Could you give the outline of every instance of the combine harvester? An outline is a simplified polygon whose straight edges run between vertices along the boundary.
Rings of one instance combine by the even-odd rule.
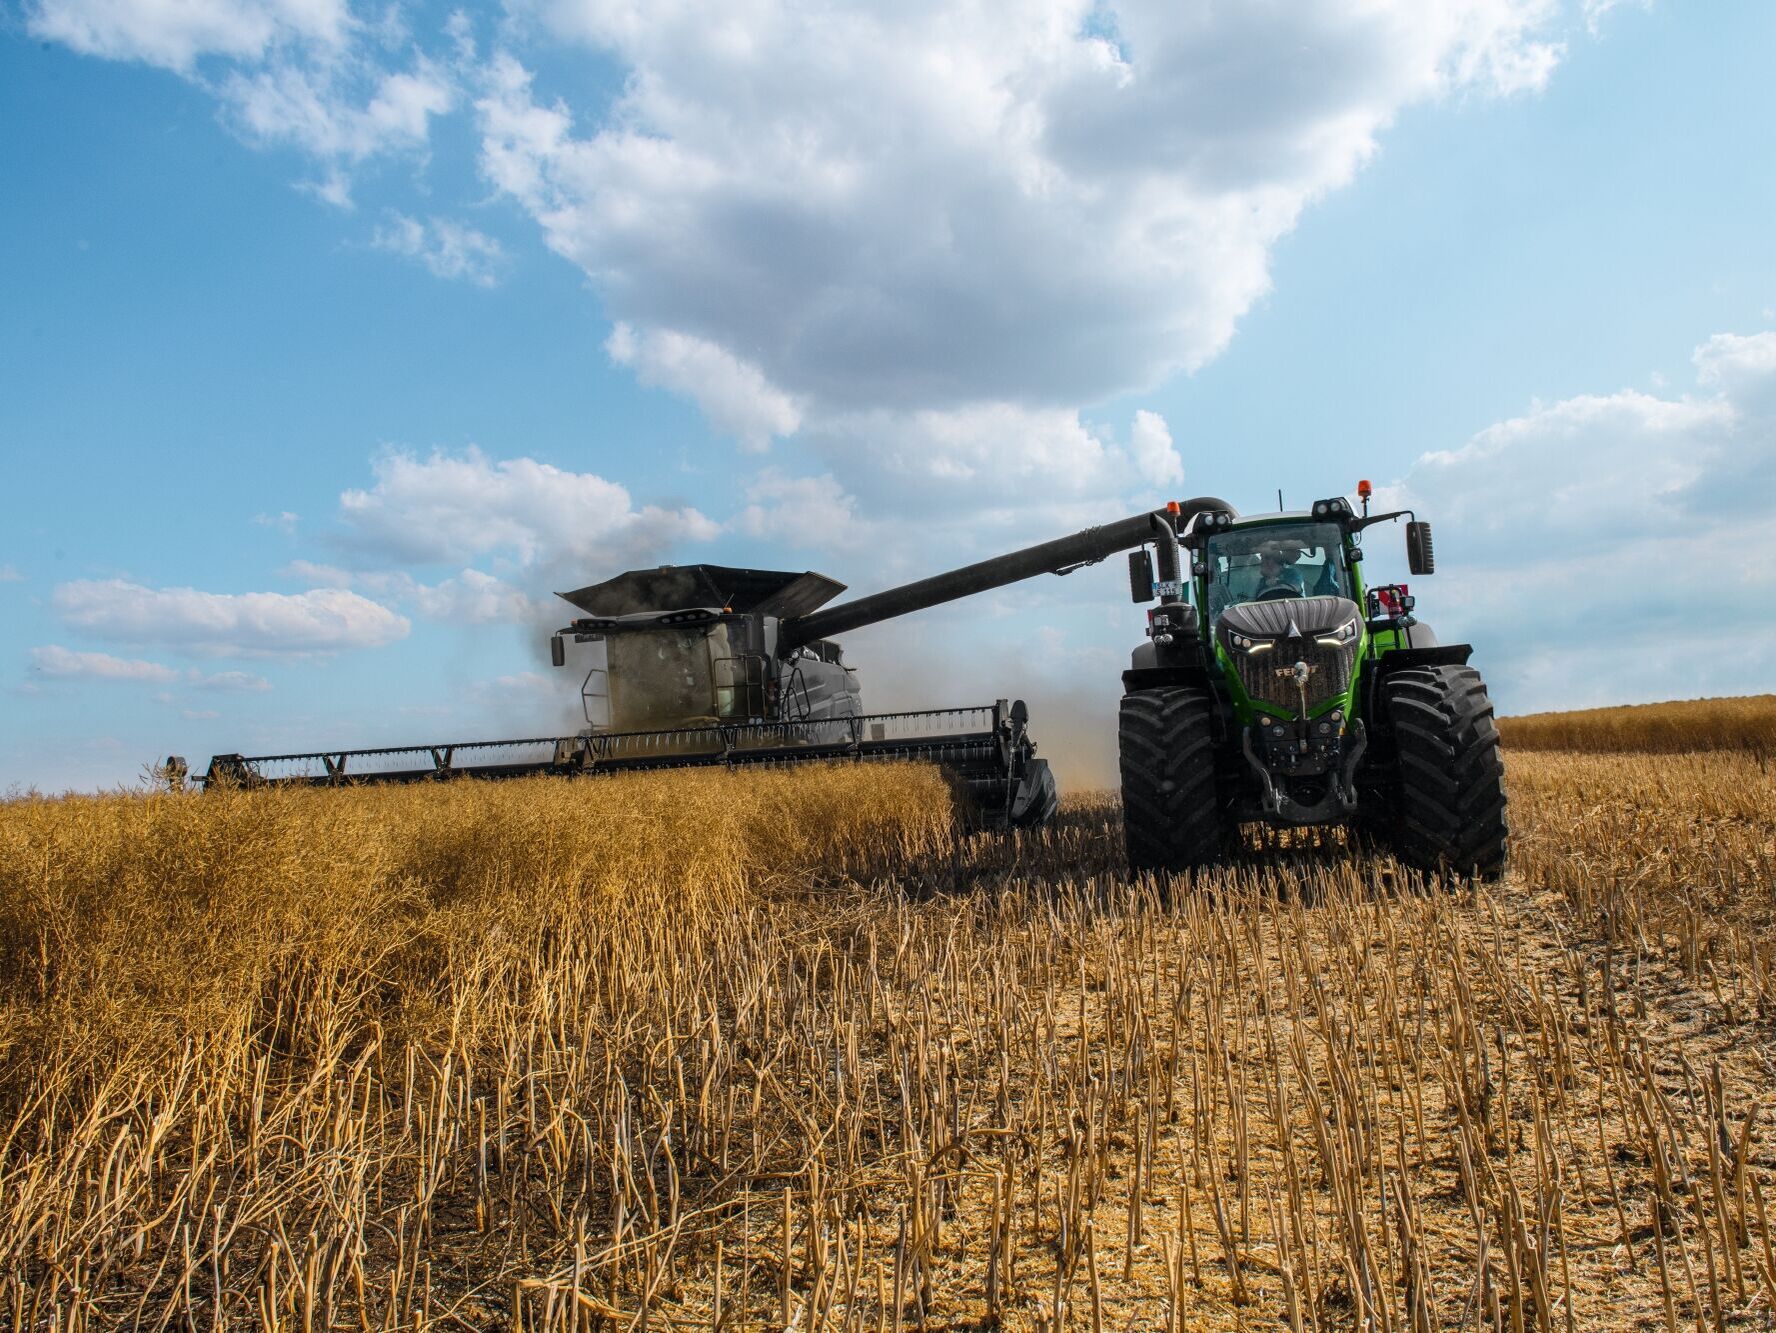
[[[630,572],[562,596],[585,614],[552,636],[553,663],[566,664],[568,642],[597,645],[581,691],[588,725],[573,736],[271,756],[216,755],[200,782],[329,784],[619,772],[691,765],[777,764],[827,759],[930,759],[942,764],[966,791],[981,823],[1008,828],[1043,823],[1056,809],[1055,781],[1029,736],[1023,703],[883,714],[862,713],[858,685],[833,636],[1044,574],[1062,574],[1128,551],[1133,600],[1157,603],[1123,680],[1118,742],[1128,855],[1132,870],[1177,873],[1219,861],[1244,823],[1286,828],[1352,824],[1422,870],[1494,878],[1503,870],[1507,832],[1503,772],[1491,706],[1467,644],[1440,645],[1404,584],[1365,586],[1362,535],[1371,525],[1406,518],[1407,563],[1414,577],[1434,571],[1430,526],[1406,511],[1369,515],[1370,484],[1360,483],[1361,516],[1343,496],[1320,500],[1310,510],[1241,517],[1227,502],[1203,496],[828,608],[843,586],[823,576],[696,565]]]
[[[857,613],[885,603],[873,598],[822,616],[812,614],[845,587],[821,574],[731,568],[704,564],[633,571],[562,596],[583,614],[551,636],[553,665],[567,665],[569,643],[591,646],[581,693],[586,725],[573,735],[265,755],[216,754],[197,780],[201,785],[350,785],[543,775],[584,776],[698,766],[779,765],[827,760],[922,760],[940,763],[965,799],[972,821],[990,827],[1027,827],[1050,819],[1058,803],[1054,779],[1028,733],[1028,713],[1022,701],[968,707],[867,714],[862,709],[856,673],[830,638],[836,613],[852,629],[916,607]],[[984,588],[970,568],[913,586],[949,588],[916,604],[925,607]],[[164,770],[177,783],[188,769],[175,755]]]
[[[583,613],[551,636],[552,662],[565,667],[571,644],[592,646],[581,693],[586,725],[573,735],[266,755],[218,754],[196,780],[209,785],[344,785],[543,775],[580,776],[695,766],[777,765],[825,760],[925,760],[941,764],[965,798],[972,821],[990,827],[1027,827],[1048,821],[1059,802],[1053,776],[1028,733],[1028,711],[1020,700],[969,707],[868,714],[862,711],[859,684],[832,636],[1046,573],[1061,574],[1163,537],[1175,543],[1173,513],[1139,515],[833,607],[825,607],[845,586],[823,575],[696,565],[637,570],[560,596]],[[187,769],[176,755],[164,770],[177,781]]]

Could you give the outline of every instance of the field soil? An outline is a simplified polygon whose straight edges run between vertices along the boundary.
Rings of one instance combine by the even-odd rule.
[[[1074,798],[1052,828],[1012,838],[955,835],[942,779],[914,766],[372,790],[32,799],[0,807],[0,1327],[1063,1329],[1768,1329],[1773,1322],[1776,1167],[1776,773],[1759,753],[1599,754],[1517,750],[1508,755],[1513,868],[1494,886],[1433,883],[1335,835],[1248,846],[1233,866],[1166,894],[1125,874],[1115,799]]]

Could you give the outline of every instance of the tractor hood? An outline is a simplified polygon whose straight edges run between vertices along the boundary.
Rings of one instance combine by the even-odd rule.
[[[704,608],[789,618],[808,614],[844,590],[846,586],[819,573],[760,570],[699,564],[628,571],[604,582],[557,594],[584,612],[597,618]]]
[[[1355,602],[1339,596],[1317,596],[1308,598],[1288,597],[1265,601],[1238,603],[1227,607],[1221,615],[1220,624],[1226,630],[1251,639],[1314,638],[1332,634],[1361,614]]]

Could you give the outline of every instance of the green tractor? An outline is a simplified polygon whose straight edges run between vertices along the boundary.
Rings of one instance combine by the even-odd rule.
[[[1415,600],[1404,583],[1369,585],[1364,578],[1364,533],[1373,525],[1405,518],[1408,567],[1415,577],[1434,572],[1430,527],[1409,511],[1369,514],[1370,483],[1362,482],[1360,515],[1343,496],[1317,501],[1310,510],[1242,517],[1220,502],[1193,502],[1173,519],[1179,542],[1157,541],[1158,575],[1147,547],[1130,552],[1131,591],[1136,602],[1158,601],[1124,682],[1118,732],[1129,863],[1135,871],[1184,872],[1222,860],[1242,823],[1290,828],[1346,824],[1420,870],[1491,880],[1503,872],[1507,841],[1506,797],[1494,711],[1467,644],[1443,644],[1414,613]]]

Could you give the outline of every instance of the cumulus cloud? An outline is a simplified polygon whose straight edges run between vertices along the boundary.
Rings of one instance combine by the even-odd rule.
[[[449,219],[434,217],[422,221],[396,212],[374,231],[372,247],[419,262],[437,277],[449,280],[463,280],[482,287],[494,287],[506,256],[499,242],[485,233]]]
[[[239,671],[207,673],[195,668],[180,670],[164,664],[141,659],[125,659],[107,653],[74,651],[57,644],[32,649],[30,655],[33,670],[45,676],[60,679],[79,679],[158,684],[184,683],[203,690],[263,692],[271,688],[269,681],[262,677]]]
[[[473,569],[464,569],[459,575],[432,586],[419,585],[415,590],[415,599],[421,613],[429,618],[461,624],[523,623],[535,617],[537,611],[532,600],[516,588],[492,576]]]
[[[1135,415],[1131,435],[1130,451],[1137,471],[1142,479],[1159,487],[1176,485],[1182,482],[1184,474],[1182,459],[1174,445],[1168,425],[1163,417],[1151,411],[1139,410]]]
[[[1475,640],[1504,706],[1516,710],[1766,689],[1776,685],[1776,622],[1749,610],[1776,602],[1776,561],[1761,556],[1776,518],[1776,333],[1715,335],[1693,357],[1704,396],[1658,397],[1631,390],[1565,399],[1488,428],[1458,449],[1428,453],[1383,498],[1389,508],[1408,503],[1436,523],[1441,570],[1420,604],[1441,633]]]
[[[0,564],[0,583],[15,582],[23,581],[24,576],[13,564]]]
[[[1699,381],[1704,385],[1717,386],[1738,398],[1756,396],[1761,406],[1776,384],[1776,332],[1765,331],[1754,335],[1716,334],[1695,350],[1692,359],[1697,368]]]
[[[268,692],[271,688],[270,682],[262,676],[236,670],[206,673],[193,669],[186,676],[187,682],[198,689],[226,692]]]
[[[149,0],[39,0],[27,8],[30,31],[40,39],[61,42],[85,54],[113,59],[136,60],[188,73],[200,56],[220,56],[243,60],[261,59],[275,43],[307,41],[333,48],[341,46],[352,23],[344,0],[184,0],[177,4],[153,3]]]
[[[435,453],[423,459],[406,452],[387,452],[373,462],[374,485],[342,493],[339,510],[355,545],[411,562],[453,562],[497,553],[527,565],[564,558],[594,561],[618,552],[633,560],[661,551],[675,540],[705,540],[716,534],[716,525],[693,508],[635,507],[627,489],[594,474],[570,472],[530,458],[491,460],[477,449],[460,454]]]
[[[51,598],[54,609],[63,624],[123,643],[158,644],[207,655],[297,656],[384,645],[407,636],[408,619],[352,591],[324,587],[297,594],[258,592],[225,595],[188,588],[153,589],[116,579],[75,581],[58,585]]]
[[[1022,489],[1021,483],[1035,479],[1046,492],[1102,493],[1112,471],[1113,453],[1109,445],[1070,408],[1029,408],[1012,402],[985,402],[948,410],[926,409],[906,413],[887,411],[841,414],[821,424],[817,438],[842,465],[904,479],[920,494],[929,494],[931,482],[971,482],[990,476],[996,485]]]
[[[613,53],[630,71],[620,100],[603,121],[586,124],[567,103],[537,95],[528,69],[507,53],[488,64],[477,104],[485,174],[532,213],[552,246],[587,272],[636,348],[665,335],[723,354],[805,420],[838,412],[944,410],[984,403],[1072,407],[1140,387],[1213,358],[1268,282],[1268,250],[1313,199],[1349,181],[1401,108],[1458,89],[1504,94],[1542,87],[1558,59],[1551,0],[1189,7],[1135,0],[1108,10],[1084,0],[997,0],[962,11],[933,4],[858,5],[813,16],[787,3],[764,0],[718,24],[695,6],[603,0],[538,0],[529,10],[544,30]]]
[[[1509,95],[1542,88],[1561,57],[1557,0],[1311,0],[1293,5],[1180,6],[1161,0],[989,0],[961,9],[927,0],[810,10],[787,0],[757,0],[712,22],[705,7],[637,0],[514,0],[486,56],[462,10],[428,36],[408,32],[401,11],[310,0],[25,0],[32,33],[95,55],[161,64],[209,88],[248,143],[296,148],[315,165],[314,194],[348,206],[358,165],[392,153],[423,161],[437,121],[472,103],[482,175],[532,217],[550,247],[583,270],[614,323],[606,352],[643,381],[692,398],[716,428],[755,450],[787,435],[808,438],[849,493],[865,493],[830,451],[905,454],[914,431],[934,426],[928,477],[961,481],[987,466],[1012,468],[1038,493],[1081,458],[1103,479],[1098,439],[1076,412],[1213,359],[1269,283],[1269,252],[1312,202],[1350,181],[1403,109],[1451,94]],[[503,252],[490,236],[440,216],[391,212],[372,243],[451,278],[491,284]],[[518,53],[571,89],[576,60],[621,69],[621,92],[574,104],[542,91]],[[1162,486],[1177,472],[1152,421],[1139,420],[1128,445],[1140,477]],[[1058,413],[1038,437],[991,430],[995,418]]]
[[[260,526],[272,528],[287,536],[294,536],[300,519],[299,514],[286,510],[275,514],[256,514],[253,521]]]
[[[410,609],[425,618],[459,624],[526,623],[536,618],[539,611],[533,599],[514,586],[493,575],[469,567],[437,583],[427,584],[402,571],[356,571],[297,559],[280,572],[315,586],[342,588],[352,587]]]
[[[443,66],[411,42],[391,14],[375,25],[352,13],[346,0],[129,0],[27,0],[27,25],[33,35],[97,57],[144,62],[174,71],[216,95],[228,123],[251,145],[295,148],[316,160],[321,175],[305,187],[329,204],[351,206],[351,169],[377,155],[422,152],[429,140],[432,121],[450,110],[456,98],[455,85]]]
[[[667,388],[692,398],[712,424],[756,452],[767,448],[774,437],[794,434],[802,419],[797,404],[787,395],[773,388],[755,367],[710,341],[664,329],[639,334],[627,323],[617,323],[605,346],[614,362],[634,369],[643,383]]]
[[[831,475],[792,477],[769,470],[746,487],[747,502],[734,523],[745,534],[781,546],[829,551],[852,551],[870,542],[874,528],[859,517],[856,502]]]
[[[30,655],[32,669],[46,676],[61,679],[82,679],[163,684],[179,680],[182,673],[172,667],[141,659],[126,659],[100,652],[79,652],[57,645],[32,648]]]

